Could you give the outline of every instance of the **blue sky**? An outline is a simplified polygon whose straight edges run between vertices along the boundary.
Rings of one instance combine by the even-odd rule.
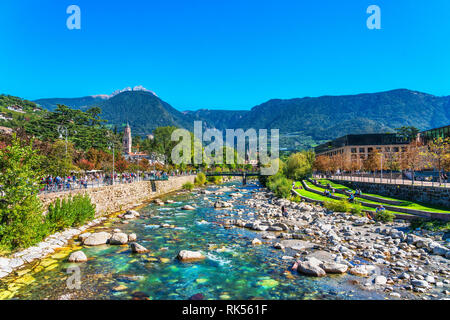
[[[119,1],[91,0],[21,1],[3,0],[0,5],[0,92],[31,99],[50,97],[75,97],[97,94],[108,94],[115,90],[130,86],[141,85],[156,92],[161,98],[179,110],[208,108],[247,109],[273,98],[289,98],[311,96],[349,94],[407,88],[439,95],[450,95],[450,1],[446,0],[313,0],[279,0],[275,1],[255,0],[137,0]],[[66,26],[66,7],[76,3],[81,9],[81,30],[68,30]],[[369,30],[366,26],[367,6],[377,4],[381,9],[381,30]]]

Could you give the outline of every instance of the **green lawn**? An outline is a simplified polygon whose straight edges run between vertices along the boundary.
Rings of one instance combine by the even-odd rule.
[[[438,206],[426,205],[421,204],[413,202],[406,201],[399,199],[385,197],[374,194],[370,194],[364,193],[366,195],[377,197],[384,199],[390,200],[401,201],[403,205],[389,205],[389,206],[401,208],[406,208],[425,211],[433,212],[446,213],[450,213],[450,211]],[[330,182],[330,185],[336,189],[346,189],[353,192],[355,191],[342,185],[337,184],[325,179],[320,179],[326,183],[323,183],[325,189],[326,184]],[[305,180],[305,184],[312,189],[317,190],[323,192],[324,189],[316,186],[309,182]],[[364,199],[360,200],[368,203],[372,203],[378,205],[382,203],[370,200]],[[343,199],[347,198],[346,196],[338,193],[335,193],[334,195]],[[385,205],[387,204],[382,204]]]
[[[310,199],[320,201],[336,201],[336,200],[323,196],[317,194],[313,192],[308,191],[303,189],[298,189],[300,190],[296,190],[299,194]],[[376,210],[375,208],[365,207],[367,206],[362,206],[362,208],[363,210],[375,212]],[[397,212],[392,212],[387,210],[385,211],[390,212],[394,214],[400,214]],[[347,198],[342,198],[345,199]]]

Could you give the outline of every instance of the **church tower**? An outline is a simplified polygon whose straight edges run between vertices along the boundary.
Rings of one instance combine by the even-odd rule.
[[[128,123],[127,122],[127,126],[125,128],[123,138],[123,152],[126,154],[131,154],[132,140],[131,133],[131,129]]]

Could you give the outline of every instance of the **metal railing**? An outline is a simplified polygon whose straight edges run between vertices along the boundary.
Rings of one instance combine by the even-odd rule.
[[[342,174],[329,174],[313,173],[313,177],[316,179],[322,179],[320,178],[345,181],[358,182],[362,182],[384,184],[404,185],[419,186],[431,187],[450,188],[450,183],[449,179],[440,181],[442,182],[431,180],[432,181],[427,181],[423,179],[418,179],[412,180],[407,178],[402,174],[400,179],[397,174],[396,177],[390,177],[390,173],[388,172],[382,175],[379,174],[375,176],[369,173],[353,174],[346,173]]]
[[[42,194],[64,192],[79,190],[98,187],[109,186],[113,185],[113,182],[111,178],[106,179],[95,179],[87,181],[82,180],[72,181],[67,181],[56,183],[46,184],[48,183],[41,183],[41,188],[39,193]],[[114,185],[122,184],[126,184],[143,181],[166,181],[170,179],[168,178],[175,177],[192,175],[195,173],[189,172],[180,172],[178,173],[172,173],[160,175],[150,174],[148,175],[138,176],[131,178],[126,178],[118,177],[114,179]]]

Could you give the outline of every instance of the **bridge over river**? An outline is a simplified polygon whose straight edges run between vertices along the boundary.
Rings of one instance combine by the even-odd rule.
[[[261,176],[261,173],[259,172],[251,171],[247,172],[243,171],[245,172],[204,172],[205,176],[209,177],[210,176],[240,176],[242,177],[243,185],[245,185],[247,180],[247,177],[254,176]]]

